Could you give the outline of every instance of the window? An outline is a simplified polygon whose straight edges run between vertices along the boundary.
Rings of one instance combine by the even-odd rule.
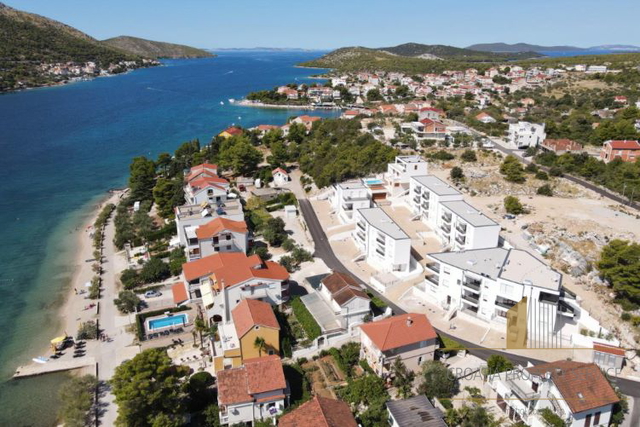
[[[599,411],[595,413],[594,418],[594,426],[597,426],[600,422],[600,418],[601,412]]]
[[[590,427],[591,425],[591,419],[592,415],[590,414],[588,414],[585,419],[585,423],[584,426],[586,427]]]
[[[423,361],[423,357],[422,356],[418,357],[418,359],[417,364],[420,365],[421,365],[422,361]]]

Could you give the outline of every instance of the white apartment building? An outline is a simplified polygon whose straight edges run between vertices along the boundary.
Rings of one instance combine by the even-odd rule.
[[[557,361],[524,368],[520,367],[511,371],[490,375],[487,382],[491,389],[489,399],[495,398],[498,406],[512,422],[522,421],[531,427],[544,427],[548,425],[540,414],[541,410],[548,409],[560,417],[567,427],[604,427],[609,426],[614,405],[620,400],[605,376],[597,365],[566,360]]]
[[[200,204],[179,206],[175,208],[175,218],[178,240],[183,247],[187,247],[192,244],[188,240],[196,237],[195,230],[199,227],[209,223],[216,218],[223,218],[234,221],[244,221],[244,215],[242,206],[239,199],[229,199],[224,202],[212,203],[205,202]],[[188,235],[187,230],[190,230]]]
[[[442,180],[432,175],[413,176],[410,181],[410,189],[408,197],[408,203],[413,213],[433,230],[441,240],[444,246],[454,250],[476,249],[498,246],[500,225],[495,222],[464,201],[460,192]]]
[[[249,232],[245,221],[235,221],[224,218],[218,217],[203,225],[197,226],[189,226],[185,228],[186,244],[185,250],[188,262],[221,252],[237,252],[246,253],[249,243]]]
[[[360,209],[371,207],[371,194],[368,188],[359,180],[340,183],[333,186],[333,191],[330,197],[331,207],[342,223],[350,223],[354,222],[354,212]]]
[[[428,164],[422,157],[415,155],[409,155],[407,156],[396,156],[394,163],[389,163],[388,165],[387,172],[384,177],[388,186],[401,191],[407,190],[409,186],[410,177],[416,176],[427,175],[428,171]]]
[[[535,147],[541,144],[546,139],[545,124],[534,124],[527,122],[519,121],[521,122],[509,124],[508,137],[510,143],[519,149],[525,149],[529,147]]]
[[[369,264],[381,271],[390,272],[408,273],[411,266],[411,238],[380,208],[357,209],[354,215],[356,227],[352,233],[357,246]]]
[[[481,249],[428,254],[424,287],[419,287],[419,291],[424,291],[423,297],[450,310],[458,310],[489,322],[506,323],[508,310],[526,297],[529,346],[533,347],[550,338],[564,322],[558,322],[561,316],[572,322],[578,307],[566,302],[562,285],[562,275],[526,251],[514,249],[496,248]]]

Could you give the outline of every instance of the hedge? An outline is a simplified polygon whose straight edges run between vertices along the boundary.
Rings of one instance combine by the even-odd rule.
[[[137,314],[136,319],[137,335],[140,340],[144,339],[145,333],[145,329],[144,325],[146,318],[150,317],[163,314],[167,312],[171,313],[175,313],[183,311],[186,311],[190,309],[188,306],[181,306],[179,307],[175,307],[167,308],[159,310],[151,311]]]
[[[305,331],[309,340],[314,340],[322,334],[321,328],[306,307],[299,297],[295,297],[292,301],[291,304],[294,314],[296,318],[302,327]]]

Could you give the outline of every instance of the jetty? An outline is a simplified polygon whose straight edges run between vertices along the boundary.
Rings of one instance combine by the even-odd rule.
[[[90,367],[95,371],[96,360],[92,357],[84,357],[71,360],[50,360],[44,364],[34,363],[18,367],[13,376],[14,379],[24,378],[59,372],[61,372],[73,370]]]

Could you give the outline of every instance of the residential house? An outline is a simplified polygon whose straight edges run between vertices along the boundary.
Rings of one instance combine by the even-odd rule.
[[[249,232],[245,221],[235,221],[225,218],[218,217],[200,226],[190,226],[185,229],[186,242],[185,246],[185,250],[188,262],[220,252],[237,252],[246,253],[249,245]]]
[[[534,147],[538,146],[546,137],[545,128],[545,124],[534,124],[521,121],[517,123],[509,125],[508,138],[510,143],[519,149]]]
[[[175,217],[178,240],[183,247],[189,246],[188,239],[196,239],[195,230],[200,226],[208,223],[217,218],[224,218],[235,221],[244,221],[244,215],[242,206],[240,200],[236,198],[234,199],[227,199],[226,201],[214,203],[204,202],[200,204],[186,205],[175,207]],[[187,230],[191,230],[188,236],[187,235]]]
[[[606,73],[607,71],[607,66],[601,65],[590,65],[589,67],[588,65],[586,72],[589,73]]]
[[[279,339],[280,326],[269,303],[253,299],[244,299],[232,311],[232,320],[218,324],[218,340],[212,342],[214,372],[218,372],[222,370],[234,368],[242,366],[244,360],[270,355],[279,355],[280,349]],[[256,339],[264,339],[264,349],[256,346]]]
[[[423,362],[434,359],[435,352],[438,347],[437,340],[437,334],[425,314],[410,313],[389,317],[382,320],[366,323],[360,326],[361,332],[361,345],[360,358],[365,359],[376,374],[384,378],[390,377],[394,360],[400,358],[407,368],[414,372],[419,372]]]
[[[635,162],[640,156],[640,142],[633,140],[609,140],[604,142],[600,153],[600,157],[606,164],[615,159],[619,159],[625,162]]]
[[[445,117],[444,111],[440,109],[431,107],[426,107],[420,109],[418,113],[419,117],[419,122],[425,119],[429,119],[434,121],[438,121]]]
[[[544,150],[554,152],[559,155],[564,153],[579,152],[583,150],[583,146],[575,141],[568,139],[551,139],[547,138],[542,142],[541,147]]]
[[[212,203],[225,202],[227,199],[227,195],[229,188],[229,183],[226,179],[215,176],[200,174],[201,175],[187,182],[184,187],[184,195],[186,203],[192,205],[199,205],[205,202],[208,203]]]
[[[315,291],[301,297],[302,301],[319,325],[323,334],[330,334],[334,332],[349,330],[353,327],[364,322],[366,316],[370,314],[370,298],[359,283],[349,274],[335,272],[323,278]]]
[[[333,191],[330,197],[331,206],[333,210],[337,215],[341,222],[346,223],[350,223],[354,221],[354,212],[363,208],[369,208],[371,205],[371,195],[362,181],[349,181],[333,185]]]
[[[562,360],[540,364],[488,376],[488,383],[495,395],[497,405],[512,422],[522,421],[526,424],[535,427],[543,427],[548,425],[539,411],[549,409],[563,420],[566,427],[604,427],[609,426],[614,405],[621,401],[605,376],[596,364]]]
[[[207,163],[203,163],[198,165],[191,167],[185,175],[185,182],[190,182],[198,178],[205,177],[218,177],[218,166],[214,164]]]
[[[610,373],[615,374],[615,370],[621,370],[624,364],[625,358],[625,349],[609,345],[598,343],[594,343],[593,348],[593,362],[597,364],[602,369]]]
[[[475,116],[476,120],[486,124],[491,123],[495,123],[496,121],[493,117],[488,114],[484,112],[482,112]]]
[[[615,96],[614,98],[614,102],[618,104],[625,105],[629,104],[628,103],[626,96]]]
[[[282,413],[289,398],[289,388],[285,378],[281,360],[276,354],[264,357],[244,360],[244,366],[220,371],[217,378],[219,415],[221,425],[230,425],[252,423],[257,420],[261,420],[273,418]]]
[[[321,120],[321,117],[313,116],[303,115],[295,118],[290,122],[295,123],[302,124],[306,127],[307,131],[310,131],[312,127],[313,123],[317,122],[317,121]]]
[[[580,309],[576,302],[566,295],[562,287],[562,275],[526,251],[525,250],[497,248],[491,248],[427,254],[427,274],[423,287],[419,290],[424,292],[423,297],[448,309],[451,315],[456,311],[464,313],[488,322],[507,323],[508,311],[521,301],[525,301],[528,315],[528,330],[537,332],[529,336],[529,346],[533,348],[545,343],[548,348],[558,325],[573,321]]]
[[[428,163],[421,157],[417,155],[404,155],[402,156],[396,156],[394,162],[388,164],[387,171],[385,175],[385,180],[390,188],[399,187],[400,190],[404,191],[408,190],[410,178],[414,176],[426,175],[428,172]]]
[[[366,208],[357,210],[354,215],[356,226],[352,234],[356,244],[366,261],[380,271],[398,273],[409,273],[411,266],[411,238],[380,208]]]
[[[444,416],[442,412],[432,404],[425,395],[420,394],[406,399],[392,401],[388,401],[386,405],[388,413],[388,419],[390,427],[447,427],[444,421]]]
[[[278,427],[359,427],[355,419],[348,404],[339,400],[332,399],[316,395],[310,400],[304,403],[297,408],[281,417],[278,421]]]
[[[274,185],[278,187],[285,186],[289,181],[289,175],[284,169],[280,168],[277,168],[272,171],[273,181]]]
[[[248,256],[243,253],[235,252],[227,252],[212,255],[187,263],[183,264],[183,277],[191,300],[200,300],[207,311],[208,318],[215,322],[231,320],[231,312],[243,299],[256,299],[267,302],[273,305],[278,305],[289,299],[289,273],[280,264],[270,261],[264,261],[257,255]]]
[[[226,139],[227,138],[234,136],[239,136],[243,134],[244,133],[242,129],[236,126],[231,126],[219,133],[218,136],[219,136]]]

